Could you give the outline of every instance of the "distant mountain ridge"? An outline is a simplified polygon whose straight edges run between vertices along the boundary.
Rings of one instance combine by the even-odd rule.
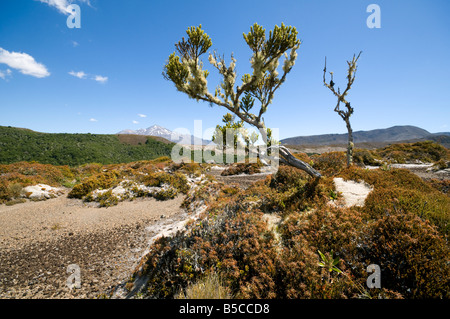
[[[202,145],[208,144],[212,141],[202,139],[191,135],[185,134],[180,134],[158,125],[154,125],[145,129],[143,128],[135,130],[127,129],[121,131],[116,134],[126,134],[141,135],[162,137],[166,139],[175,143],[185,144],[189,144]]]
[[[406,126],[395,126],[384,129],[378,129],[366,131],[357,131],[353,132],[354,143],[394,142],[428,139],[435,140],[439,137],[445,137],[450,136],[450,132],[431,133],[421,128],[414,126],[404,125]],[[281,141],[282,144],[293,145],[327,145],[346,144],[348,139],[347,133],[341,134],[329,134],[305,136],[300,136],[283,139]]]

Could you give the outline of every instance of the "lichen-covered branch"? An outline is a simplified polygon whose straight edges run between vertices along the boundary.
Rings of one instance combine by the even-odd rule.
[[[253,53],[250,60],[253,74],[244,74],[241,79],[241,84],[237,86],[236,60],[232,54],[230,63],[227,65],[223,56],[219,56],[216,52],[209,53],[208,62],[221,74],[221,81],[215,90],[213,95],[208,89],[207,78],[209,74],[208,70],[204,70],[201,57],[212,45],[211,39],[202,29],[201,25],[197,27],[190,27],[186,32],[188,36],[187,40],[183,39],[175,45],[177,51],[170,55],[163,72],[164,78],[173,82],[178,90],[188,95],[190,98],[203,101],[224,107],[243,121],[257,128],[261,133],[263,141],[267,141],[267,129],[263,117],[273,100],[275,93],[285,81],[287,75],[292,69],[298,56],[296,51],[300,48],[301,41],[297,38],[298,33],[295,27],[286,26],[282,23],[280,27],[276,26],[269,33],[267,38],[265,28],[255,23],[247,34],[243,34],[244,39]],[[255,101],[259,101],[259,110],[254,110],[257,106]],[[283,64],[280,71],[279,69],[281,60]]]

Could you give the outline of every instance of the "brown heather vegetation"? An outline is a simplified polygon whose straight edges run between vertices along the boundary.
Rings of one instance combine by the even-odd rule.
[[[223,185],[202,200],[208,204],[207,214],[190,226],[189,231],[177,234],[174,238],[161,238],[146,258],[141,275],[148,276],[149,282],[145,291],[146,296],[160,298],[170,298],[186,287],[193,285],[208,271],[217,272],[235,297],[243,298],[449,298],[449,267],[447,260],[450,252],[447,242],[449,198],[427,183],[406,170],[367,170],[354,167],[341,171],[339,175],[345,178],[365,181],[375,186],[375,190],[368,198],[364,207],[342,208],[327,205],[333,185],[330,176],[315,182],[300,170],[282,165],[276,174],[254,184],[245,190]],[[319,266],[318,251],[333,252],[333,257],[340,259],[338,266],[342,273],[329,273]],[[382,289],[368,289],[365,282],[368,276],[365,268],[373,262],[381,267]],[[376,191],[387,192],[392,189],[402,192],[418,192],[423,198],[376,195]],[[277,235],[268,229],[266,221],[262,217],[264,213],[280,216],[282,220],[275,229]],[[428,199],[428,210],[418,209],[416,204]],[[192,196],[187,202],[196,200]]]
[[[70,184],[77,176],[77,172],[67,166],[56,166],[48,164],[42,164],[34,162],[20,162],[12,164],[0,164],[0,204],[16,199],[20,196],[22,188],[28,186],[43,183],[52,186],[58,186]]]
[[[194,188],[186,187],[186,176],[197,177],[207,172],[208,164],[174,164],[167,158],[116,165],[99,166],[94,164],[73,169],[24,163],[0,166],[2,182],[25,184],[44,180],[57,186],[68,180],[76,179],[80,182],[73,189],[81,195],[95,187],[107,188],[125,179],[156,186],[166,183],[186,195],[182,205],[190,214],[205,204],[207,208],[198,220],[189,223],[186,230],[168,238],[163,237],[154,242],[149,253],[143,258],[130,283],[138,277],[144,276],[149,281],[141,292],[143,297],[158,298],[169,298],[201,295],[200,291],[215,284],[227,296],[238,298],[450,298],[450,274],[448,237],[450,213],[450,199],[448,195],[448,181],[424,180],[405,169],[381,169],[371,170],[355,166],[347,168],[343,151],[317,155],[295,154],[305,162],[310,163],[323,174],[323,179],[313,179],[304,172],[293,167],[281,165],[277,173],[253,184],[246,189],[216,182],[212,177]],[[330,204],[337,194],[333,181],[334,177],[365,182],[374,187],[362,207],[344,207]],[[370,289],[366,287],[367,267],[372,263],[381,267],[381,289]],[[361,151],[355,150],[355,161],[360,163],[380,158],[376,151]],[[323,259],[319,251],[336,263],[334,271],[320,266]],[[434,148],[424,143],[424,149],[417,153],[429,154]],[[440,154],[435,160],[448,160],[448,155]],[[22,172],[36,169],[37,175],[27,175]],[[269,227],[268,215],[277,221]],[[7,192],[17,192],[17,186],[12,185]],[[221,281],[211,279],[212,274]],[[37,179],[25,180],[29,176]]]
[[[404,163],[417,161],[426,162],[437,162],[441,160],[450,160],[450,150],[437,143],[429,141],[423,141],[425,142],[407,143],[393,144],[389,146],[383,148],[376,151],[376,154],[386,160],[395,163]]]
[[[262,166],[263,168],[263,164],[258,160],[258,162],[256,163],[240,163],[234,164],[229,167],[222,172],[221,175],[224,176],[243,174],[253,174],[260,173],[260,170]]]
[[[311,163],[325,176],[319,180],[312,179],[305,173],[295,168],[282,165],[277,173],[253,184],[245,190],[216,183],[212,189],[205,185],[203,192],[197,189],[197,194],[186,198],[184,205],[188,207],[200,199],[208,208],[203,217],[189,226],[188,230],[173,237],[160,239],[143,261],[144,266],[138,274],[149,277],[149,281],[143,292],[148,297],[171,298],[184,289],[202,282],[204,275],[211,272],[219,274],[225,285],[236,298],[449,298],[450,277],[448,235],[450,200],[445,191],[446,181],[425,181],[406,169],[371,170],[355,167],[346,168],[345,153],[334,152],[320,155],[295,154],[303,160]],[[342,177],[347,180],[364,181],[374,187],[363,207],[346,208],[328,204],[334,193],[333,177]],[[367,267],[372,263],[381,267],[382,289],[370,289],[366,287]],[[319,250],[339,261],[336,266],[341,272],[332,271],[319,267]],[[361,156],[361,162],[372,164],[377,154],[356,150],[355,157]],[[263,214],[277,215],[281,221],[270,231]]]

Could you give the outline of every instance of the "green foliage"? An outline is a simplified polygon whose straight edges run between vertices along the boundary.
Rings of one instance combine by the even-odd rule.
[[[253,52],[251,60],[253,75],[245,74],[242,78],[242,85],[235,87],[237,75],[235,69],[236,61],[232,55],[228,67],[223,57],[219,57],[215,52],[209,54],[209,61],[217,70],[223,79],[213,94],[208,91],[206,78],[210,72],[203,70],[203,65],[200,57],[212,44],[208,35],[200,27],[190,27],[187,32],[189,37],[187,41],[183,39],[175,45],[178,52],[172,53],[164,67],[163,77],[175,84],[176,88],[190,97],[197,100],[201,100],[224,107],[240,117],[241,120],[260,129],[266,129],[261,116],[267,111],[268,105],[272,102],[274,93],[285,80],[286,76],[291,70],[297,57],[296,50],[300,47],[300,42],[297,38],[297,31],[295,27],[281,25],[281,27],[275,26],[274,30],[270,32],[266,40],[265,29],[255,23],[249,33],[244,35],[245,40]],[[283,74],[280,78],[277,70],[279,62],[283,55],[285,55]],[[259,115],[250,113],[256,99],[261,103]],[[291,55],[286,55],[289,50]]]
[[[235,150],[238,146],[242,147],[243,143],[242,138],[244,138],[248,135],[244,127],[244,123],[242,120],[235,123],[235,118],[232,114],[228,113],[224,115],[222,121],[224,124],[223,126],[217,125],[212,137],[212,141],[221,146],[225,149],[227,147],[234,148]],[[227,135],[232,136],[233,140],[231,145],[229,138],[227,140]]]
[[[11,198],[18,198],[21,194],[22,188],[23,188],[21,184],[19,183],[12,183],[8,185],[7,186],[7,191],[10,195]]]
[[[68,195],[69,198],[76,198],[81,199],[86,196],[91,192],[97,189],[107,189],[118,185],[119,181],[119,174],[116,170],[111,172],[108,172],[97,174],[86,179],[79,184],[75,185]]]
[[[116,196],[112,194],[112,190],[109,190],[100,194],[96,197],[95,201],[99,202],[99,207],[109,207],[117,205],[119,202],[119,198]]]
[[[342,273],[342,271],[336,266],[339,264],[340,260],[339,258],[333,258],[333,254],[332,250],[329,254],[323,254],[319,249],[318,252],[320,256],[322,261],[318,263],[320,267],[325,268],[329,273],[334,272],[338,273]]]
[[[376,166],[380,166],[380,162],[376,160],[381,158],[376,153],[376,151],[374,151],[363,149],[355,149],[353,155],[353,161],[355,164],[366,165]]]
[[[187,59],[197,59],[201,55],[207,52],[207,50],[212,46],[212,42],[209,36],[202,30],[202,26],[200,24],[199,27],[192,27],[188,28],[186,32],[188,36],[188,42],[183,39],[175,45],[182,58]]]
[[[23,161],[37,161],[41,163],[57,165],[66,165],[75,166],[90,163],[99,163],[103,164],[122,163],[153,159],[162,156],[170,156],[173,144],[167,144],[148,137],[146,139],[146,143],[142,145],[135,145],[125,144],[120,141],[117,135],[83,134],[59,134],[41,133],[9,127],[0,126],[0,163],[6,164]]]

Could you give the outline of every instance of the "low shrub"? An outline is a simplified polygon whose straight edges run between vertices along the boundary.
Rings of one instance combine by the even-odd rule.
[[[281,165],[276,173],[265,180],[253,184],[245,192],[248,197],[254,198],[258,198],[258,207],[261,211],[269,213],[274,212],[282,212],[283,215],[289,215],[291,212],[308,210],[325,204],[329,201],[331,192],[334,191],[334,185],[332,179],[328,177],[324,177],[318,180],[312,179],[304,172],[296,168],[289,166]]]
[[[298,159],[308,164],[313,165],[313,161],[309,155],[305,153],[299,152],[295,152],[297,153],[292,153],[293,156]]]
[[[365,149],[355,149],[353,155],[353,162],[356,164],[362,165],[379,166],[381,165],[379,156],[376,155],[376,151],[373,151]]]
[[[443,234],[449,234],[450,208],[450,199],[446,195],[441,193],[430,183],[422,179],[413,173],[405,169],[375,170],[369,170],[352,167],[344,170],[338,175],[348,180],[363,181],[373,186],[374,190],[366,197],[365,206],[361,209],[371,218],[376,219],[383,215],[386,210],[390,210],[397,208],[405,210],[418,216],[429,220],[436,225]]]
[[[446,196],[437,192],[424,193],[423,191],[412,189],[408,189],[396,187],[392,188],[375,188],[375,189],[366,197],[365,205],[362,209],[370,218],[377,219],[385,214],[387,210],[399,209],[412,213],[421,218],[428,220],[438,227],[439,231],[448,236],[450,229],[450,199]]]
[[[182,162],[180,163],[173,163],[168,166],[169,172],[175,172],[177,171],[181,173],[184,173],[191,177],[197,177],[204,173],[205,173],[205,169],[201,166],[203,165],[195,162],[187,163]]]
[[[429,182],[432,187],[445,194],[448,196],[450,196],[449,189],[450,191],[450,180],[445,180],[431,179]]]
[[[18,162],[11,164],[0,164],[0,203],[8,201],[14,198],[19,198],[21,189],[24,187],[41,183],[56,187],[58,187],[65,183],[74,179],[76,174],[67,166],[56,166],[48,164],[42,164],[35,162]]]
[[[169,188],[164,188],[154,194],[152,196],[158,200],[166,200],[175,198],[178,193],[176,189],[172,187],[167,187]]]
[[[433,187],[428,183],[407,169],[400,169],[392,168],[388,170],[377,169],[373,170],[365,169],[355,167],[351,167],[343,170],[338,176],[347,180],[364,181],[368,184],[380,188],[388,188],[399,187],[409,189],[418,190],[427,193],[433,192]]]
[[[346,156],[345,152],[326,152],[328,153],[323,153],[313,159],[314,163],[313,168],[319,170],[323,175],[328,176],[334,176],[338,174],[342,170],[346,167],[347,163]]]
[[[181,289],[187,287],[190,282],[195,282],[207,270],[214,269],[220,274],[224,283],[234,295],[249,298],[273,298],[276,294],[276,286],[274,281],[276,253],[273,244],[273,237],[267,229],[260,212],[250,212],[238,202],[231,202],[221,213],[195,223],[188,233],[178,234],[172,239],[162,238],[155,243],[154,248],[147,256],[143,271],[149,280],[147,291],[148,296],[159,298],[171,298]]]
[[[94,190],[99,189],[107,189],[116,186],[120,182],[119,177],[119,173],[116,171],[112,171],[110,172],[106,172],[94,175],[85,179],[79,184],[75,185],[68,195],[69,198],[76,198],[81,199],[87,195]]]
[[[381,269],[381,283],[383,287],[401,294],[406,298],[450,298],[450,266],[447,261],[450,251],[446,240],[432,224],[412,213],[397,209],[388,211],[377,219],[368,223],[363,232],[358,244],[359,252],[353,255],[355,261],[359,259],[363,270],[370,264],[378,264]]]
[[[435,163],[432,168],[434,169],[432,170],[443,170],[449,168],[450,168],[450,161],[446,161],[442,159],[441,159]]]
[[[183,193],[186,194],[190,187],[187,180],[186,176],[180,172],[174,172],[176,173],[158,172],[152,173],[145,176],[144,175],[140,176],[139,180],[147,186],[152,187],[160,187],[165,184],[169,185]]]
[[[404,163],[421,161],[422,162],[437,162],[441,160],[448,160],[449,156],[449,150],[443,146],[437,143],[430,141],[423,141],[425,142],[407,143],[393,144],[378,150],[377,149],[377,153],[385,160],[397,163]]]
[[[247,174],[249,175],[259,173],[262,166],[262,163],[258,161],[258,163],[240,163],[234,164],[222,171],[221,176],[226,176],[242,174]]]
[[[119,202],[119,198],[112,193],[112,189],[97,195],[95,201],[99,203],[99,207],[109,207],[117,205]]]
[[[23,188],[21,184],[16,182],[17,183],[11,183],[7,185],[7,191],[9,198],[16,199],[20,197],[21,193]]]

